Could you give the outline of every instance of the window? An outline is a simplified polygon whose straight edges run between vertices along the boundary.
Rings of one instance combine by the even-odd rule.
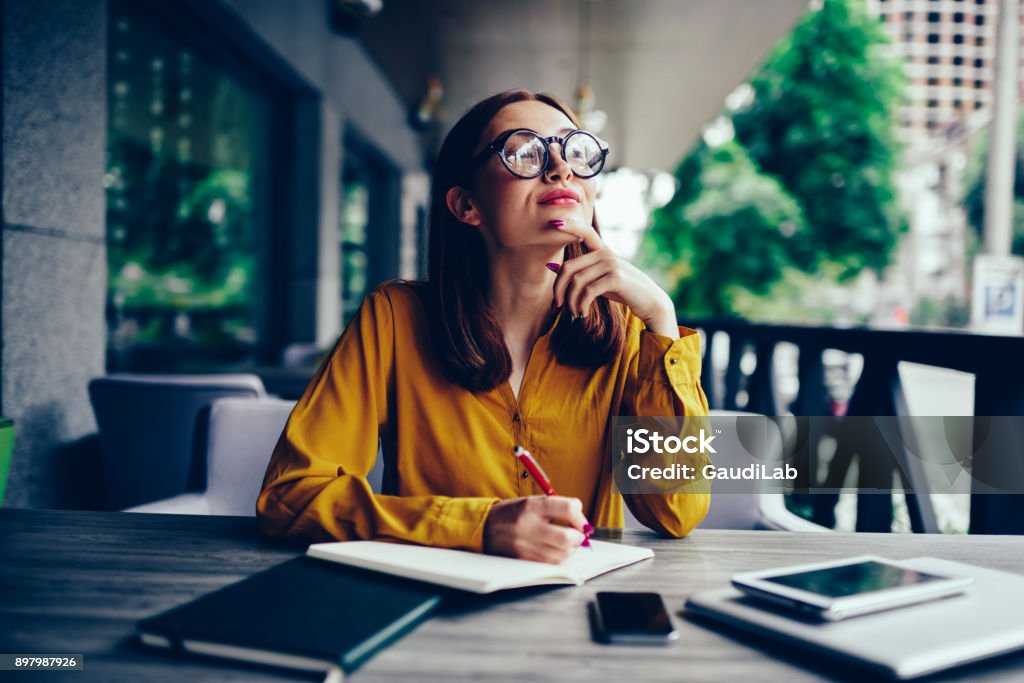
[[[370,212],[369,197],[371,179],[364,165],[354,155],[350,158],[346,158],[342,178],[342,192],[340,222],[342,269],[342,315],[343,323],[347,323],[358,309],[368,289],[367,266],[368,266],[367,237]]]
[[[928,35],[928,42],[931,44],[935,44],[939,43],[939,35],[934,33],[932,33]]]
[[[975,23],[977,26],[981,26],[985,25],[985,16],[980,14],[975,16]]]
[[[954,108],[960,110],[963,106],[963,102],[958,99],[954,99],[953,104]]]
[[[954,87],[958,87],[962,86],[962,78],[958,77],[954,77],[952,81],[952,83]]]
[[[343,323],[347,323],[358,309],[369,290],[384,280],[398,276],[400,180],[400,174],[376,149],[353,129],[346,133],[341,178],[341,196],[339,226],[342,271],[340,299]]]
[[[928,108],[937,108],[939,104],[937,100],[933,99],[929,99],[927,103]]]
[[[961,66],[963,63],[963,57],[961,56],[954,56],[952,61],[953,65],[957,66]]]
[[[939,79],[935,77],[929,77],[927,80],[927,85],[932,86],[937,86],[939,83]]]
[[[964,36],[961,34],[957,34],[953,36],[953,43],[956,44],[962,44],[964,41]]]
[[[936,65],[939,64],[939,58],[940,57],[932,55],[934,56],[929,56],[927,59],[927,63],[932,65]]]
[[[977,68],[983,68],[984,62],[985,61],[981,58],[975,58],[974,61],[974,67]]]
[[[975,42],[976,46],[983,46],[985,43],[985,37],[980,35],[975,37]]]
[[[963,23],[964,18],[964,14],[961,12],[955,12],[953,16],[953,19],[954,23]]]
[[[929,12],[927,15],[927,21],[930,23],[940,23],[940,13],[936,12]]]
[[[975,89],[983,89],[985,86],[985,82],[981,80],[976,80],[975,79],[974,84]]]
[[[109,122],[105,184],[107,195],[108,293],[108,369],[163,369],[230,362],[248,358],[257,340],[254,285],[257,279],[257,224],[264,211],[256,203],[258,196],[267,194],[255,181],[264,164],[261,151],[270,135],[269,96],[252,84],[256,80],[218,61],[131,0],[110,1],[108,84]]]

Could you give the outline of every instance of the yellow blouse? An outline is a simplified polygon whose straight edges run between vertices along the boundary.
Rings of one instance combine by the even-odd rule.
[[[543,493],[511,453],[517,443],[531,451],[560,495],[580,498],[585,514],[594,526],[623,526],[622,498],[641,522],[659,533],[683,537],[706,516],[710,496],[706,493],[619,495],[608,462],[613,415],[707,415],[708,404],[700,385],[700,338],[693,329],[681,328],[678,341],[645,330],[643,322],[627,311],[627,331],[622,353],[615,361],[593,370],[558,364],[549,343],[550,330],[538,339],[532,349],[517,400],[507,381],[489,392],[473,393],[445,379],[432,354],[425,312],[412,285],[392,280],[371,292],[294,408],[271,458],[256,508],[262,530],[272,536],[317,540],[398,539],[427,545],[482,551],[484,522],[492,505],[499,500]],[[383,495],[373,492],[366,478],[376,462],[379,438],[384,461]]]

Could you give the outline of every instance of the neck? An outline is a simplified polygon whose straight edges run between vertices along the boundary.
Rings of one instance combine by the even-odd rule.
[[[546,249],[524,249],[526,250],[491,252],[491,275],[489,303],[503,330],[508,341],[513,344],[531,344],[542,334],[551,313],[551,309],[555,274],[544,265],[549,262],[562,263],[561,248],[553,252]]]

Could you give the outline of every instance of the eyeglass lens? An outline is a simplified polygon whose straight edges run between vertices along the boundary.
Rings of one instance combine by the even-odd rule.
[[[534,133],[523,131],[512,134],[505,142],[502,152],[503,159],[512,172],[525,177],[535,177],[543,171],[549,150],[546,142]],[[581,177],[591,177],[600,171],[603,163],[603,155],[598,141],[588,133],[576,133],[566,137],[564,141],[564,156],[573,173]]]

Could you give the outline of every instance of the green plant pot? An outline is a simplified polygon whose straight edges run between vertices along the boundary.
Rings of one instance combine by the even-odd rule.
[[[12,420],[4,418],[0,418],[0,506],[2,506],[6,489],[12,456],[14,440],[14,424]]]

